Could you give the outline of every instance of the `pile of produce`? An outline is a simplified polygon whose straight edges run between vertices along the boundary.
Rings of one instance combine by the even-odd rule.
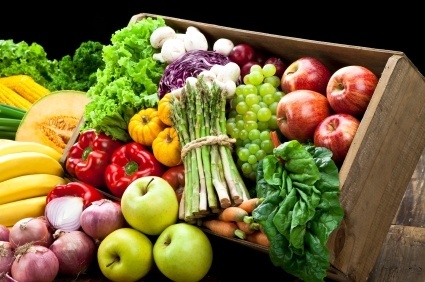
[[[171,281],[199,281],[207,275],[213,260],[213,249],[206,232],[265,248],[273,265],[305,281],[323,281],[330,266],[329,251],[326,246],[329,236],[340,224],[344,215],[339,199],[339,169],[346,156],[379,78],[363,66],[346,66],[333,72],[316,57],[303,57],[289,63],[282,58],[254,48],[247,42],[235,45],[230,39],[222,38],[210,43],[200,29],[190,25],[185,31],[175,30],[161,18],[146,17],[114,33],[110,45],[101,46],[94,42],[83,43],[73,57],[67,56],[59,61],[49,61],[40,45],[0,40],[0,52],[5,52],[5,59],[0,59],[0,82],[19,77],[32,78],[34,91],[43,86],[46,90],[25,109],[8,103],[14,99],[0,97],[0,131],[3,137],[0,148],[0,280],[6,277],[18,281],[37,281],[40,274],[46,282],[61,276],[79,278],[95,263],[106,278],[112,281],[137,281],[148,275],[154,266]],[[19,213],[12,213],[11,206],[19,208]]]

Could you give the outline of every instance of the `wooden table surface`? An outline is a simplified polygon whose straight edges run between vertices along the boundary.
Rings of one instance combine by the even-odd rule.
[[[425,281],[425,193],[424,189],[425,183],[425,150],[421,156],[401,203],[397,214],[394,219],[380,253],[368,281],[383,281],[387,282],[410,281]]]

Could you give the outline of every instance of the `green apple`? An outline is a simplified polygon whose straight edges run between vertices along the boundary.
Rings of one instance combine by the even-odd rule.
[[[200,281],[208,272],[212,264],[213,258],[213,250],[209,239],[205,233],[198,227],[187,223],[177,223],[168,227],[162,232],[154,243],[153,250],[154,261],[161,273],[170,279],[177,282],[182,281],[188,282],[195,281]]]
[[[163,178],[155,176],[146,176],[137,179],[130,183],[130,184],[124,192],[121,198],[121,207],[123,215],[129,225],[134,228],[148,235],[158,235],[167,227],[177,222],[178,216],[178,200],[175,192],[171,185]]]
[[[125,281],[129,282],[139,280],[148,274],[152,267],[154,262],[153,257],[153,244],[147,236],[139,231],[132,228],[120,228],[107,235],[101,242],[98,248],[97,257],[99,267],[103,275],[110,280],[115,282],[120,281]]]

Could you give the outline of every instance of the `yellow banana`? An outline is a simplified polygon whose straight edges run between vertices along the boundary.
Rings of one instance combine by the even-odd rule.
[[[0,205],[0,224],[7,226],[12,226],[21,219],[29,217],[37,217],[44,216],[44,213],[46,205],[46,196],[37,196],[39,197],[34,197],[16,201]]]
[[[0,145],[4,143],[6,143],[14,141],[15,140],[7,139],[0,139]]]
[[[21,152],[17,153],[13,153],[2,156],[0,156],[0,182],[19,176],[30,174],[34,174],[43,173],[55,175],[63,177],[64,175],[64,170],[60,163],[56,160],[49,156],[45,154],[37,152]]]
[[[0,156],[2,156],[13,153],[22,152],[38,152],[43,153],[50,156],[54,159],[58,161],[59,161],[62,156],[60,153],[51,147],[48,146],[41,143],[29,141],[12,141],[14,142],[10,142],[0,143]]]
[[[19,176],[0,182],[0,205],[11,202],[39,196],[46,196],[56,185],[61,184],[65,184],[67,181],[62,177],[56,175],[46,174],[30,174],[26,175]]]

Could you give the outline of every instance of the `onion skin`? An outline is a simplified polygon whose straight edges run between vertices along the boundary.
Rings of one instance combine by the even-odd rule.
[[[50,230],[44,218],[34,217],[28,217],[20,220],[10,229],[9,240],[13,248],[16,248],[25,244],[31,242],[35,245],[39,245],[47,247],[53,242],[53,235]]]
[[[3,225],[0,225],[0,241],[9,241],[9,236],[10,232],[9,228]]]
[[[59,273],[64,275],[77,276],[85,272],[92,262],[96,254],[96,246],[93,239],[82,231],[77,230],[68,232],[62,231],[58,231],[54,234],[59,234],[58,235],[54,242],[50,245],[49,249],[56,255],[59,263]]]
[[[14,260],[14,250],[12,246],[9,241],[0,241],[0,281],[2,281],[2,274],[4,274],[10,272],[12,264]]]
[[[109,234],[117,229],[124,227],[126,222],[122,213],[120,204],[112,201],[108,199],[104,199],[95,201],[82,212],[80,219],[80,223],[82,228],[84,232],[93,238],[97,243],[105,238]]]
[[[58,274],[59,268],[59,262],[55,254],[48,248],[44,246],[30,244],[29,242],[15,249],[15,253],[16,257],[11,266],[11,275],[16,281],[35,282],[41,281],[46,282],[53,281]]]

